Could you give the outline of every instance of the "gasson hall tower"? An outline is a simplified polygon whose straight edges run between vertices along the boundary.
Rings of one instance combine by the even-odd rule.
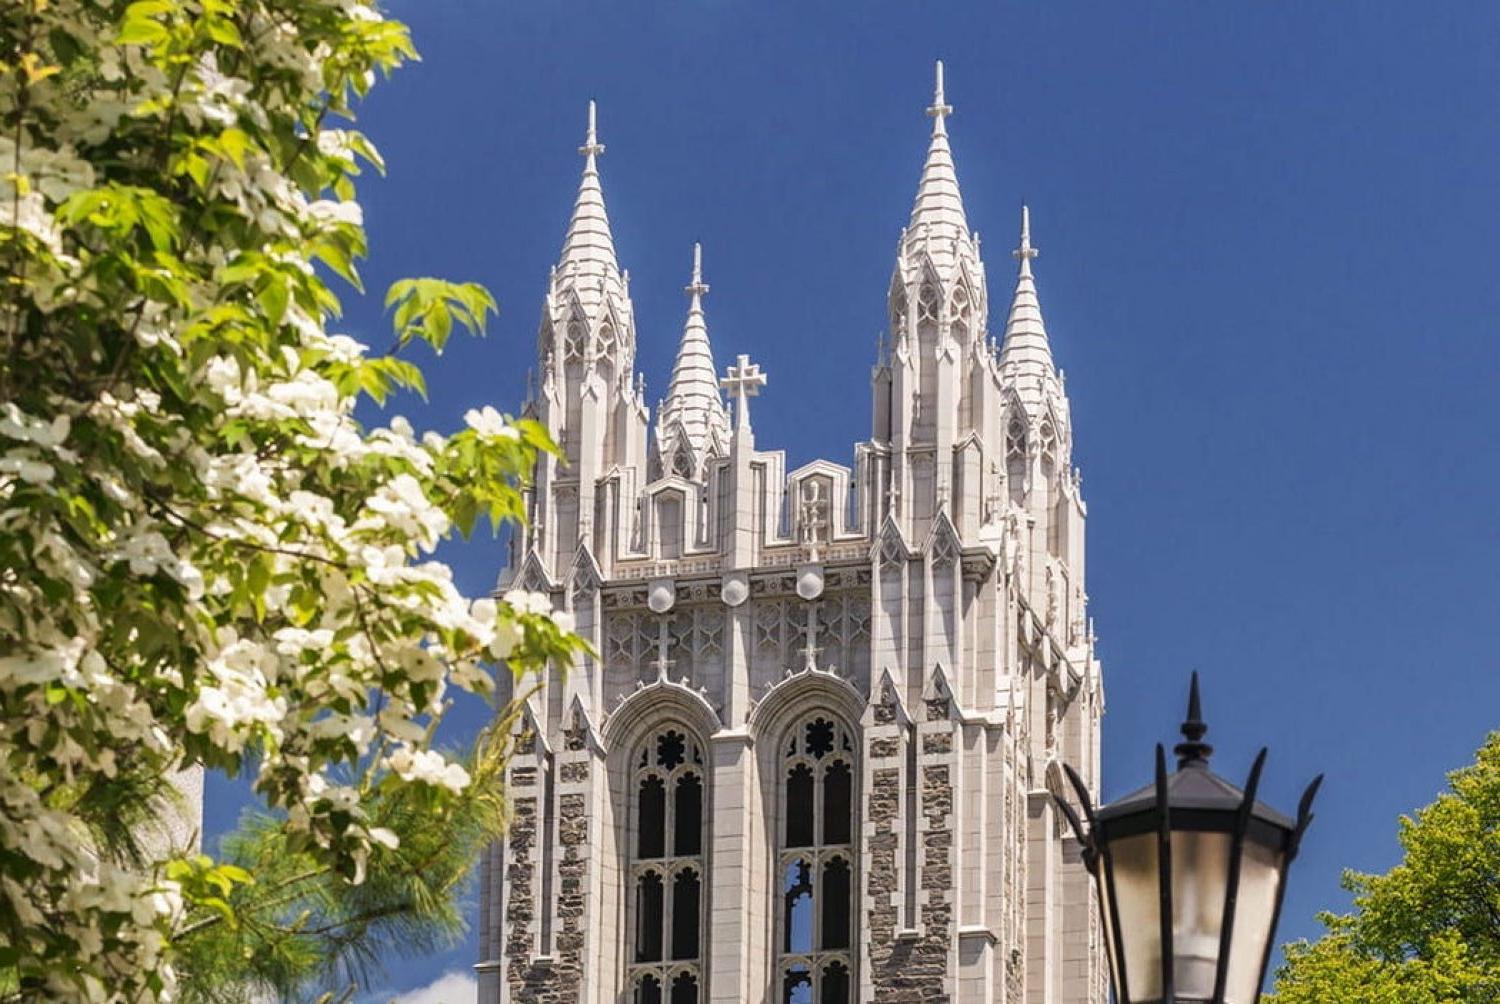
[[[536,376],[526,408],[561,445],[564,459],[542,458],[502,584],[547,592],[600,653],[548,678],[521,708],[508,780],[514,822],[482,862],[479,1001],[587,1004],[833,1004],[918,1002],[1100,1004],[1108,999],[1101,930],[1088,878],[1051,802],[1062,760],[1078,766],[1097,796],[1102,681],[1086,606],[1083,504],[1067,399],[1040,312],[1028,215],[1022,209],[1014,294],[1000,301],[1003,333],[996,341],[981,243],[967,221],[951,153],[940,63],[928,151],[886,296],[889,325],[873,362],[871,437],[854,448],[853,467],[821,459],[787,472],[783,452],[756,443],[750,402],[768,377],[743,354],[720,374],[710,342],[701,259],[695,248],[685,320],[667,394],[652,414],[634,365],[637,338],[627,274],[618,264],[601,187],[592,107],[577,201],[542,303]]]

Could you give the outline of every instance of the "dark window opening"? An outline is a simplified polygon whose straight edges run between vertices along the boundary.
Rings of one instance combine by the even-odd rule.
[[[840,857],[826,861],[823,867],[820,891],[821,921],[821,949],[843,949],[850,947],[851,897],[851,879],[849,863]]]
[[[819,1004],[850,1004],[850,974],[847,966],[840,962],[834,961],[825,966],[821,975],[821,990]]]
[[[847,844],[851,842],[852,804],[852,768],[848,762],[838,762],[829,766],[824,778],[823,844]]]
[[[702,811],[703,791],[702,780],[694,775],[684,775],[677,780],[675,793],[674,854],[678,856],[698,855],[701,851],[702,835]]]
[[[647,974],[642,977],[637,984],[635,996],[635,1004],[662,1004],[662,988],[660,980],[654,975]]]
[[[784,914],[783,951],[787,953],[807,953],[813,951],[813,931],[814,911],[811,863],[803,858],[790,863],[787,867],[783,883]]]
[[[655,872],[642,875],[638,882],[637,891],[636,930],[636,962],[653,962],[662,960],[664,893],[662,877]]]
[[[657,765],[663,769],[669,771],[685,762],[686,746],[686,740],[683,734],[675,731],[666,731],[657,739]]]
[[[834,747],[834,724],[826,719],[817,719],[807,724],[807,752],[815,758],[820,759],[832,751]]]
[[[665,784],[660,777],[646,777],[640,782],[639,799],[639,824],[637,857],[642,859],[659,858],[665,856],[666,802]]]
[[[684,971],[678,974],[673,980],[671,994],[671,1004],[697,1004],[698,998],[697,979],[693,973]]]
[[[814,842],[814,779],[812,769],[803,763],[789,770],[787,781],[787,815],[786,846],[791,847],[811,846]]]
[[[698,958],[699,953],[700,893],[700,882],[697,873],[689,870],[678,873],[673,884],[672,923],[672,959],[679,960]]]

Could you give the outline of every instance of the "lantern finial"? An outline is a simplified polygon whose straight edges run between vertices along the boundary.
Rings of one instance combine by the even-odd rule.
[[[1181,732],[1186,741],[1180,743],[1173,749],[1178,758],[1178,768],[1195,767],[1206,767],[1208,758],[1213,753],[1213,747],[1202,740],[1208,729],[1202,717],[1198,675],[1195,670],[1192,674],[1187,719],[1182,723]]]

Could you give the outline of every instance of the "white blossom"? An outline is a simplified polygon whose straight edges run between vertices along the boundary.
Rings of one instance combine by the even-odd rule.
[[[491,406],[487,405],[480,409],[469,409],[464,416],[465,423],[482,436],[515,439],[519,438],[519,432],[510,424]]]
[[[414,750],[404,744],[391,753],[386,762],[390,770],[405,780],[421,782],[459,792],[468,785],[470,778],[467,772],[461,765],[447,761],[440,753],[432,750]]]

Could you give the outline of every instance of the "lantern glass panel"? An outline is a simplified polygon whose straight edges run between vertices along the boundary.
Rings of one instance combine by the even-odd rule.
[[[1232,950],[1226,982],[1225,1004],[1255,1004],[1259,997],[1262,963],[1274,916],[1277,891],[1282,879],[1284,864],[1282,853],[1248,839],[1244,844],[1233,933]]]
[[[1135,1001],[1162,998],[1160,924],[1160,877],[1158,871],[1157,834],[1147,833],[1111,841],[1108,850],[1123,946],[1114,946],[1124,963],[1128,999]],[[1101,886],[1105,891],[1106,928],[1110,927],[1108,881]]]
[[[1177,831],[1171,834],[1174,978],[1176,994],[1183,998],[1208,1000],[1213,997],[1227,887],[1232,837],[1226,832]]]

